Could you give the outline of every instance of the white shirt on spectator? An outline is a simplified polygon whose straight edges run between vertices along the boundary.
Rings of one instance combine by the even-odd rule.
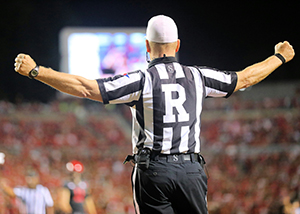
[[[17,187],[13,189],[16,196],[22,200],[25,205],[26,209],[27,210],[20,210],[20,214],[46,214],[46,207],[52,207],[53,205],[53,200],[50,193],[49,189],[39,184],[40,185],[37,185],[35,189],[33,189],[26,187]]]

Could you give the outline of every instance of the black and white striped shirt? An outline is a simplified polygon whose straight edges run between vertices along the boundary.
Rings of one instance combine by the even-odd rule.
[[[46,207],[52,207],[53,205],[53,200],[50,193],[48,188],[41,185],[37,185],[35,189],[33,189],[25,187],[17,187],[13,189],[16,196],[22,200],[25,206],[25,209],[24,207],[20,208],[20,213],[25,214],[45,214],[46,212]]]
[[[200,128],[201,124],[200,119],[203,99],[207,97],[229,97],[233,92],[235,88],[237,80],[237,76],[235,72],[223,72],[213,69],[204,67],[200,68],[195,66],[185,66],[178,63],[174,57],[163,57],[151,61],[147,70],[141,71],[136,71],[126,74],[104,79],[97,79],[104,104],[116,104],[125,103],[131,107],[133,119],[133,131],[132,136],[133,152],[135,155],[140,147],[147,147],[157,153],[169,154],[188,153],[200,153]]]

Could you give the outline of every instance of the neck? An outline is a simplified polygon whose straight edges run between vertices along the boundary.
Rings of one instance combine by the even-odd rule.
[[[37,184],[32,185],[34,184],[30,185],[28,185],[28,188],[32,189],[36,189]]]
[[[156,58],[160,58],[165,56],[168,57],[175,57],[176,53],[179,49],[180,45],[180,40],[177,40],[177,42],[169,43],[160,43],[150,42],[147,40],[146,39],[146,43],[147,51],[148,51],[150,55],[150,59],[152,60]]]
[[[167,55],[166,54],[162,54],[160,55],[159,55],[151,57],[151,60],[153,60],[157,58],[167,57]]]
[[[175,52],[174,54],[162,53],[154,54],[156,53],[152,54],[150,52],[150,59],[153,60],[157,58],[168,57],[175,57]]]

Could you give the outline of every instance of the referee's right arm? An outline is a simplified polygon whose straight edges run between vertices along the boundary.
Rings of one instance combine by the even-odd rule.
[[[102,102],[102,97],[96,80],[90,80],[80,76],[59,72],[56,71],[50,68],[47,68],[43,66],[39,66],[39,74],[34,78],[60,91],[77,97],[86,98]],[[33,59],[29,55],[25,54],[19,54],[15,60],[15,71],[25,76],[29,76],[29,72],[37,65]]]
[[[251,86],[263,80],[281,65],[283,64],[284,60],[287,62],[293,59],[293,58],[295,54],[293,47],[286,41],[282,43],[281,42],[276,45],[275,48],[275,53],[274,55],[261,62],[260,62],[248,67],[241,71],[237,73],[238,78],[235,90],[234,91]],[[275,55],[276,54],[280,54],[283,58],[284,59],[281,59]]]

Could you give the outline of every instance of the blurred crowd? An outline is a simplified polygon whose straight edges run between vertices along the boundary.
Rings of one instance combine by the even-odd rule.
[[[54,200],[54,209],[56,214],[62,214],[56,205],[59,198],[57,192],[70,177],[65,164],[74,159],[81,161],[84,165],[83,178],[87,183],[99,214],[134,214],[130,179],[132,167],[130,164],[124,165],[122,163],[127,154],[131,154],[130,123],[130,113],[128,107],[116,106],[104,106],[98,103],[71,98],[61,101],[57,100],[47,104],[22,102],[15,104],[0,100],[0,152],[5,153],[5,163],[0,166],[0,179],[6,178],[11,187],[25,185],[24,171],[28,165],[39,171],[42,185],[48,187]],[[288,98],[268,98],[258,101],[241,100],[237,94],[228,100],[222,99],[207,100],[204,104],[202,120],[201,147],[207,163],[206,170],[209,177],[208,182],[208,207],[211,214],[225,214],[229,213],[244,214],[248,213],[255,214],[279,213],[294,214],[299,206],[300,194],[300,96]],[[18,203],[15,199],[10,199],[0,191],[0,214],[18,213],[16,207]]]

